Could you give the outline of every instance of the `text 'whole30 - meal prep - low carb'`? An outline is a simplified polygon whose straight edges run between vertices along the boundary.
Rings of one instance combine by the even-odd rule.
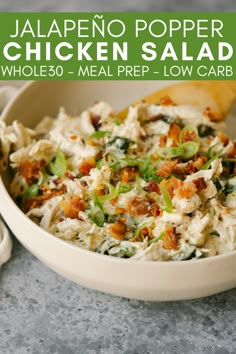
[[[44,229],[55,236],[82,248],[99,253],[121,258],[131,258],[136,260],[159,261],[185,260],[203,258],[229,252],[236,249],[236,144],[222,130],[225,124],[216,118],[208,107],[204,112],[193,106],[177,106],[166,96],[159,105],[142,103],[130,108],[125,119],[121,120],[107,103],[99,102],[76,117],[69,116],[62,108],[56,118],[46,117],[32,130],[15,121],[7,127],[4,122],[0,122],[1,152],[1,168],[5,169],[10,165],[14,175],[11,184],[11,193],[14,199],[27,216]]]

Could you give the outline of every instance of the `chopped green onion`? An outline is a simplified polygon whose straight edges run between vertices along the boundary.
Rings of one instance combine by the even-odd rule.
[[[161,185],[159,185],[161,193],[165,203],[165,208],[164,210],[169,213],[172,213],[173,209],[172,201],[169,193],[166,188],[165,188]]]
[[[105,216],[103,208],[96,193],[94,191],[92,196],[93,202],[94,205],[91,208],[89,215],[90,218],[97,226],[102,227],[104,224],[105,220]]]
[[[110,168],[116,172],[117,172],[122,168],[128,166],[140,166],[142,163],[142,161],[134,158],[126,157],[127,158],[123,158],[118,161],[116,160],[111,166],[110,164]]]
[[[221,156],[221,155],[223,151],[224,150],[221,150],[205,163],[201,169],[202,170],[206,170],[210,167],[212,162]]]
[[[122,167],[127,166],[138,166],[143,162],[140,160],[135,158],[125,157],[127,158],[122,158],[121,160],[121,164],[124,166]]]
[[[157,151],[157,155],[162,158],[164,159],[168,159],[176,157],[180,157],[185,160],[186,160],[195,155],[198,151],[200,146],[199,142],[194,141],[196,142],[189,141],[189,142],[184,143],[177,147],[167,147],[159,148]]]
[[[118,172],[120,169],[120,163],[117,159],[117,157],[113,154],[109,152],[110,153],[105,154],[104,157],[104,158],[108,165],[113,171],[114,169],[114,172]]]
[[[106,136],[110,136],[112,133],[108,131],[97,131],[95,132],[88,137],[96,139],[102,138]]]
[[[24,200],[35,197],[37,197],[39,192],[39,188],[37,184],[33,184],[27,188],[24,192],[22,198]]]
[[[108,194],[103,195],[98,197],[99,201],[104,202],[104,201],[108,201],[114,199],[117,195],[117,191],[115,187],[113,185],[106,181],[102,181],[101,184],[105,185],[108,189],[109,190]]]
[[[215,144],[208,149],[207,153],[207,157],[210,158],[214,155],[214,151],[213,151],[215,147],[219,145],[220,143],[219,142]]]
[[[177,157],[181,154],[180,153],[179,147],[165,147],[157,149],[157,154],[160,158],[164,159],[168,159],[172,158]]]
[[[101,159],[96,162],[96,167],[97,169],[101,169],[102,166],[104,161],[102,160],[104,159]]]
[[[154,180],[160,183],[161,182],[163,178],[157,175],[156,173],[159,162],[157,161],[151,163],[151,157],[150,157],[146,159],[143,164],[140,165],[140,174],[143,179],[147,182]]]
[[[134,234],[134,237],[139,237],[140,233],[143,228],[148,227],[152,229],[153,228],[152,226],[154,219],[152,218],[151,220],[144,222],[137,228]]]
[[[44,183],[46,182],[44,181],[46,181],[48,177],[44,169],[41,171],[41,175],[39,179],[37,185],[38,183],[38,187],[39,186]]]
[[[107,153],[109,154],[106,154],[106,159],[109,165],[112,164],[116,163],[117,161],[117,159],[115,155],[111,153]]]
[[[118,162],[116,162],[113,164],[109,166],[114,172],[118,173],[120,171],[121,167],[120,162],[116,161]]]
[[[64,154],[59,147],[56,151],[55,156],[52,161],[48,164],[48,170],[49,170],[51,174],[61,177],[64,176],[65,170],[66,172],[67,164],[66,159]]]
[[[140,164],[140,173],[142,177],[148,169],[151,163],[152,157],[150,156],[146,158],[143,163]]]
[[[129,192],[132,188],[128,183],[122,183],[120,182],[118,183],[116,188],[118,196],[120,194]]]
[[[151,198],[153,198],[159,207],[163,210],[169,213],[172,213],[173,211],[173,207],[171,198],[168,191],[167,192],[166,188],[161,185],[159,185],[162,196],[162,198],[156,193],[155,192],[151,192],[150,194]]]
[[[196,136],[196,139],[194,140],[195,142],[198,138],[198,131],[196,127],[197,126],[191,125],[186,125],[181,131],[179,135],[179,142],[182,143],[183,143],[183,140],[182,140],[186,133],[189,132],[194,132]]]
[[[112,122],[118,126],[121,125],[121,121],[119,117],[114,117],[112,120]]]
[[[126,247],[127,248],[121,249],[124,250],[124,256],[128,256],[126,257],[130,258],[134,256],[134,252],[133,252]]]
[[[160,233],[159,236],[156,237],[150,240],[148,244],[150,246],[152,244],[157,242],[162,239],[165,235],[165,231],[164,231]]]
[[[186,160],[190,158],[196,154],[198,152],[200,145],[198,142],[194,142],[190,141],[192,142],[186,142],[179,146],[180,151],[180,155],[179,155],[182,159]]]

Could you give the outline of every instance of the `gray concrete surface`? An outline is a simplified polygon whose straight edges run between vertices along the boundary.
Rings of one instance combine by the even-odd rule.
[[[236,290],[232,290],[222,294],[203,299],[183,302],[163,303],[148,303],[114,297],[81,287],[65,279],[51,271],[15,241],[12,259],[0,270],[0,354],[23,354],[27,353],[58,354],[95,354],[99,353],[104,354],[166,354],[199,353],[212,354],[236,353]],[[93,1],[77,0],[56,0],[52,1],[46,0],[37,1],[29,0],[1,0],[0,5],[0,11],[234,11],[236,7],[235,0],[226,1],[218,0],[200,0],[196,1],[178,0],[150,0],[122,1],[118,2],[106,0]]]
[[[40,11],[44,12],[49,11],[61,11],[65,12],[76,11],[212,11],[235,11],[236,7],[235,0],[121,0],[119,1],[111,0],[40,0],[0,0],[0,11]]]

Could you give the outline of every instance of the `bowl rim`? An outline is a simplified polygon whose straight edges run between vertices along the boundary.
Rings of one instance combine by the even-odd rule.
[[[93,251],[82,248],[55,236],[41,227],[35,223],[25,214],[23,212],[14,201],[7,189],[4,183],[0,173],[0,192],[4,194],[6,199],[17,214],[22,217],[24,221],[38,233],[42,233],[42,235],[51,241],[55,242],[64,247],[73,250],[73,252],[83,253],[85,255],[90,256],[95,258],[99,261],[108,261],[117,264],[127,264],[139,265],[137,264],[148,266],[153,268],[160,266],[165,268],[169,268],[176,267],[181,268],[186,266],[186,264],[194,266],[194,265],[201,264],[213,263],[218,262],[236,255],[236,250],[231,251],[226,253],[214,256],[197,259],[184,260],[180,261],[175,260],[167,261],[156,261],[140,260],[129,258],[121,258],[98,253]],[[7,104],[2,112],[1,118],[4,121],[12,105],[15,101],[21,95],[31,87],[42,81],[31,80],[23,85],[14,96]],[[44,83],[47,83],[51,81],[43,80]],[[11,224],[7,225],[11,228]]]

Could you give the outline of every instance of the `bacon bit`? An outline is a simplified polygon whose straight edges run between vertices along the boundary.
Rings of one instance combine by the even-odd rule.
[[[234,158],[236,155],[236,141],[234,141],[233,144],[232,148],[228,151],[227,156],[227,157],[232,158]]]
[[[162,214],[162,210],[160,209],[156,203],[152,203],[151,206],[151,214],[153,217],[157,217],[161,215]]]
[[[125,238],[126,229],[126,225],[122,222],[119,220],[117,221],[115,221],[115,223],[110,225],[109,227],[109,231],[113,238],[117,239],[118,240],[124,240]]]
[[[82,180],[79,181],[80,185],[84,188],[87,188],[88,186],[88,185],[86,181],[80,181]]]
[[[193,161],[189,161],[186,167],[185,168],[185,173],[188,174],[193,174],[195,171],[195,167]]]
[[[175,104],[172,100],[167,94],[166,96],[165,96],[161,98],[160,99],[160,105],[168,106],[169,105],[175,105]]]
[[[185,175],[186,173],[186,166],[177,165],[173,171],[172,172],[178,175]]]
[[[177,249],[178,245],[178,241],[177,237],[175,233],[175,228],[171,226],[172,227],[168,227],[165,231],[165,234],[163,240],[163,248],[167,250]]]
[[[145,227],[141,229],[139,235],[135,236],[128,241],[133,242],[137,242],[144,241],[147,236],[149,240],[153,238],[152,231],[150,228],[146,227]]]
[[[152,157],[152,161],[154,161],[158,160],[158,155],[157,154],[153,154]]]
[[[125,183],[126,183],[132,180],[139,174],[139,170],[138,166],[127,166],[123,168],[122,168],[120,172],[121,177],[121,181]]]
[[[79,165],[78,169],[80,173],[84,176],[90,175],[89,174],[91,169],[95,167],[96,166],[96,162],[94,157],[91,157],[87,159],[82,162],[81,165]]]
[[[131,216],[144,215],[149,215],[151,208],[149,201],[144,197],[134,197],[130,199],[127,204],[127,209],[129,213]]]
[[[59,222],[63,222],[64,220],[63,216],[62,218],[61,216],[59,219]]]
[[[201,169],[208,160],[206,156],[202,156],[198,157],[196,161],[193,162],[194,167],[198,170],[202,170]]]
[[[222,132],[218,132],[218,133],[217,135],[225,147],[226,146],[227,146],[229,142],[229,140],[230,140],[228,136]]]
[[[79,196],[73,196],[70,200],[66,200],[61,203],[65,216],[72,219],[78,218],[78,214],[80,211],[84,211],[87,205],[86,204],[84,200]]]
[[[100,143],[93,141],[95,140],[89,139],[87,139],[86,143],[91,146],[98,146],[99,144]]]
[[[118,214],[122,214],[126,212],[126,209],[124,208],[116,208],[115,210],[115,214],[120,215]]]
[[[197,136],[196,132],[192,131],[186,131],[182,137],[182,139],[181,137],[183,143],[186,142],[191,141],[195,141],[197,137]]]
[[[197,191],[199,191],[203,190],[207,188],[207,185],[203,177],[201,177],[192,181],[195,185],[197,189]]]
[[[118,199],[118,197],[114,197],[116,198],[110,200],[110,204],[113,206],[117,203]]]
[[[74,180],[76,178],[71,172],[67,170],[67,172],[66,170],[64,174],[65,176],[66,177],[70,179],[70,180]]]
[[[168,138],[169,138],[174,142],[172,143],[178,144],[179,140],[179,135],[181,131],[180,127],[176,124],[175,123],[171,123],[170,126],[168,133]]]
[[[78,138],[77,135],[71,135],[70,138],[72,140],[76,140]]]
[[[104,189],[105,191],[105,186],[102,184],[98,184],[96,187],[95,191],[98,196],[101,196],[105,194]]]
[[[165,147],[166,146],[167,136],[163,134],[160,134],[160,139],[159,146],[161,147]]]
[[[180,166],[182,165],[177,165],[173,171],[171,171],[178,175],[185,176],[190,175],[188,174],[193,174],[195,171],[195,166],[193,161],[192,160],[188,162],[187,165],[183,166],[185,165]]]
[[[177,164],[177,161],[168,161],[166,162],[165,162],[157,169],[156,174],[158,176],[164,177],[165,178],[169,177],[169,176],[171,173],[175,168]]]
[[[34,183],[37,183],[40,177],[40,174],[42,170],[45,165],[45,160],[41,159],[40,160],[32,162],[28,161],[29,160],[22,161],[19,167],[19,174],[25,178],[28,185],[30,185]]]
[[[179,198],[185,198],[189,199],[190,198],[197,192],[197,188],[195,184],[191,182],[186,182],[173,193]]]
[[[209,120],[214,121],[218,121],[220,119],[219,115],[216,114],[218,113],[212,112],[210,107],[206,107],[205,112],[204,110],[203,115],[207,117]]]
[[[143,227],[145,228],[142,228],[140,232],[140,236],[142,240],[143,242],[147,236],[149,238],[147,239],[152,239],[153,237],[151,228],[147,227]]]
[[[91,120],[92,125],[94,126],[95,130],[98,130],[101,125],[100,123],[101,117],[98,115],[91,114],[90,118]]]
[[[163,180],[160,184],[167,189],[168,193],[169,193],[171,198],[173,198],[174,192],[176,190],[182,186],[183,185],[183,181],[175,177],[171,177],[171,178],[167,180]]]
[[[57,178],[53,180],[53,183],[58,186],[60,183],[61,185],[62,179],[59,177],[57,177]]]
[[[227,167],[223,166],[222,176],[223,175],[229,175],[229,169]]]
[[[150,193],[153,192],[160,194],[160,189],[156,181],[154,180],[150,180],[152,181],[149,181],[148,185],[143,188],[146,191]]]
[[[65,185],[63,183],[62,186],[58,189],[49,189],[49,187],[43,186],[40,187],[40,189],[43,193],[43,194],[36,197],[33,197],[28,199],[23,202],[23,208],[25,212],[26,212],[34,208],[40,207],[44,202],[52,198],[52,197],[61,195],[65,193],[66,193],[67,189]]]

